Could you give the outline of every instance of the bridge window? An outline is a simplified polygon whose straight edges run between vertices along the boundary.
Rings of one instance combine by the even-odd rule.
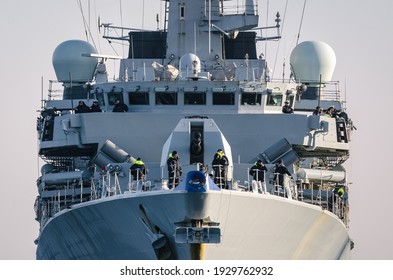
[[[185,92],[184,95],[184,104],[187,105],[206,105],[206,93],[204,92]]]
[[[177,93],[175,92],[156,92],[155,95],[155,99],[156,105],[177,105]]]
[[[234,94],[235,93],[223,93],[217,92],[219,93],[213,93],[213,105],[233,105],[235,104],[234,99],[235,101]]]
[[[122,93],[118,92],[110,92],[112,93],[108,93],[108,101],[109,105],[115,105],[115,103],[116,99],[120,99],[123,103],[123,97]]]
[[[93,99],[98,100],[100,106],[104,106],[105,105],[105,101],[104,96],[102,92],[95,92],[89,95],[89,99]]]
[[[134,105],[149,105],[149,93],[147,92],[129,92],[128,95],[129,100],[129,104]]]
[[[241,105],[261,105],[262,94],[260,93],[242,93],[241,96]]]
[[[269,94],[267,100],[267,104],[265,105],[272,106],[282,106],[282,102],[283,96],[280,94]]]

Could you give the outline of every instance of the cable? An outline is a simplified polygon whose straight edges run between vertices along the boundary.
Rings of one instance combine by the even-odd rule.
[[[121,26],[125,26],[123,24],[123,17],[122,2],[123,1],[119,0],[120,8],[119,6],[120,10],[120,16]],[[122,48],[123,58],[125,53],[124,48],[124,44],[122,44]],[[123,28],[121,31],[121,36],[123,39],[124,32],[123,34],[124,30]]]
[[[89,43],[89,36],[90,36],[92,43],[97,50],[96,44],[95,44],[93,36],[92,36],[90,28],[88,23],[87,22],[85,17],[83,11],[81,0],[76,0],[76,1],[81,13],[84,25],[86,37],[86,39]]]
[[[302,14],[300,23],[299,28],[298,34],[297,38],[296,45],[298,45],[298,43],[300,36],[301,29],[303,21],[305,10],[307,0],[305,0],[304,3]]]

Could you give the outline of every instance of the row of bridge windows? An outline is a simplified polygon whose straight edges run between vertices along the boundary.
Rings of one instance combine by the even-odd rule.
[[[122,92],[113,92],[108,94],[108,105],[114,105],[116,100],[119,99],[125,103],[131,105],[150,105],[150,101],[149,92],[128,92],[128,100],[124,100]],[[178,105],[179,100],[177,92],[156,92],[154,101],[156,105]],[[206,105],[207,103],[206,92],[184,92],[184,105]],[[212,92],[212,105],[235,105],[235,92],[216,93]],[[261,105],[262,99],[262,93],[241,93],[240,105]],[[283,95],[279,94],[272,95],[268,95],[266,104],[270,106],[282,106],[283,102]],[[105,105],[104,95],[99,94],[95,97],[101,105]]]

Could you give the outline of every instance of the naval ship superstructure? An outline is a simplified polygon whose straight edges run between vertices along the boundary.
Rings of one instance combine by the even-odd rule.
[[[105,62],[115,57],[99,54],[90,43],[80,40],[65,41],[55,49],[52,59],[58,81],[50,81],[48,98],[44,100],[37,122],[39,156],[44,162],[37,184],[39,194],[35,202],[36,220],[40,223],[36,259],[325,259],[348,259],[353,245],[348,233],[349,213],[347,174],[343,165],[349,157],[352,122],[345,112],[344,102],[340,98],[339,83],[331,81],[336,61],[334,52],[328,44],[318,41],[305,41],[297,45],[291,53],[292,79],[278,81],[273,78],[262,55],[258,55],[256,45],[260,41],[280,39],[280,17],[278,13],[273,26],[258,28],[259,15],[254,0],[245,0],[245,5],[228,8],[225,1],[165,0],[165,28],[152,31],[129,29],[128,37],[112,38],[107,32],[104,37],[129,41],[129,56],[120,60],[119,77],[113,80],[108,79]],[[178,152],[183,171],[177,188],[168,188],[167,158],[174,151]],[[222,149],[229,162],[224,186],[217,183],[212,172],[212,159],[218,149]],[[143,181],[134,180],[130,173],[130,166],[140,157],[150,171]],[[250,167],[259,159],[267,168],[264,182],[260,185],[249,175]],[[281,160],[293,176],[286,176],[282,187],[276,183],[274,166]],[[75,108],[80,100],[89,106],[95,101],[99,102],[102,112],[76,113]],[[128,106],[128,112],[112,112],[117,98]],[[317,106],[326,109],[333,106],[335,115],[313,114]],[[282,108],[287,100],[294,113],[283,113]],[[272,36],[260,36],[260,30],[275,31]],[[114,29],[110,24],[101,24],[105,31]],[[58,84],[63,85],[60,92],[55,89]]]

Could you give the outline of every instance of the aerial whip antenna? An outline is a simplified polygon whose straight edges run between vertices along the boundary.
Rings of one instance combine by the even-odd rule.
[[[101,29],[102,23],[101,18],[102,17],[98,16],[98,20],[97,23],[98,27],[98,31],[101,35]]]
[[[279,39],[278,44],[276,51],[273,67],[272,74],[273,77],[275,71],[278,59],[279,52],[281,45],[281,39],[280,41]],[[287,0],[285,5],[284,14],[282,20],[281,30],[281,34],[283,34],[287,11],[288,4],[288,0]],[[265,55],[267,58],[267,43],[265,46]],[[269,13],[269,0],[267,3],[267,9]],[[285,67],[285,56],[284,58],[283,67]],[[278,11],[276,17],[280,16],[279,15]],[[285,69],[283,69],[283,76],[284,75]],[[284,47],[284,54],[285,52],[285,45]],[[268,15],[265,16],[268,17]],[[266,24],[267,26],[267,23]]]
[[[122,2],[123,1],[119,0],[119,7],[120,11],[118,12],[120,12],[121,26],[123,26],[123,15]],[[125,53],[124,44],[122,44],[122,49],[123,57]],[[123,38],[124,34],[124,29],[121,29],[121,35]]]
[[[89,37],[91,38],[91,41],[95,48],[97,49],[95,42],[91,33],[91,31],[88,23],[86,19],[83,11],[82,4],[80,0],[76,0],[76,1],[81,13],[84,26],[85,29],[86,39],[87,42],[90,42]]]
[[[299,40],[300,36],[301,29],[303,21],[305,10],[307,0],[305,0],[304,3],[302,14],[300,23],[299,28],[298,34],[297,37],[296,45],[298,45]]]
[[[210,55],[211,51],[211,0],[209,0],[208,5],[209,5],[208,8],[208,14],[209,12],[208,19],[209,23],[208,24],[208,48],[209,48],[208,52]]]

